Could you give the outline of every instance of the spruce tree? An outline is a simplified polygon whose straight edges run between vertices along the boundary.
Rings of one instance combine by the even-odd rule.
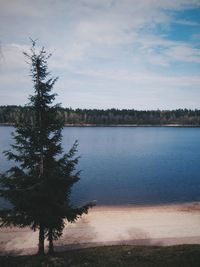
[[[36,42],[32,40],[32,46],[30,54],[24,53],[27,61],[30,66],[30,71],[34,87],[34,94],[29,97],[29,103],[27,106],[33,114],[32,118],[29,122],[20,121],[15,127],[15,132],[13,136],[15,143],[11,146],[11,150],[4,152],[9,160],[14,160],[17,164],[5,173],[1,175],[0,184],[0,195],[7,200],[10,204],[9,208],[5,208],[0,211],[1,222],[1,226],[18,226],[22,227],[29,226],[34,230],[39,229],[39,233],[38,254],[44,254],[44,241],[46,237],[49,241],[49,254],[54,252],[53,241],[61,236],[66,221],[73,222],[84,213],[87,213],[89,208],[94,205],[90,203],[81,207],[75,207],[70,204],[70,196],[72,185],[80,180],[79,173],[75,171],[79,157],[75,157],[78,143],[76,141],[68,153],[64,154],[61,145],[62,136],[61,132],[65,122],[58,116],[59,105],[53,105],[56,95],[51,91],[58,78],[52,78],[48,70],[48,60],[50,56],[43,47],[38,53],[36,47]]]

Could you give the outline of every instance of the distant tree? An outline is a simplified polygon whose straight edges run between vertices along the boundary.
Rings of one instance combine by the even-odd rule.
[[[0,211],[1,222],[1,226],[18,226],[22,227],[29,226],[34,230],[39,229],[39,235],[38,254],[44,254],[44,244],[45,236],[49,241],[49,253],[53,253],[54,249],[53,244],[53,240],[57,239],[62,233],[66,220],[73,222],[84,213],[87,213],[89,208],[94,205],[90,203],[81,207],[74,207],[70,202],[70,195],[72,186],[79,181],[79,172],[74,171],[79,158],[75,156],[78,143],[76,142],[67,154],[64,154],[61,145],[61,141],[62,137],[61,132],[64,125],[63,119],[58,116],[59,105],[52,105],[56,95],[51,92],[57,79],[50,77],[48,70],[48,60],[51,55],[46,52],[44,48],[37,52],[35,41],[32,41],[31,54],[25,53],[24,54],[30,66],[31,75],[34,87],[34,94],[28,98],[30,102],[26,108],[30,109],[33,114],[32,118],[27,122],[21,120],[15,127],[14,139],[15,143],[10,151],[4,152],[9,160],[13,160],[18,164],[1,175],[0,184],[0,196],[6,199],[10,204],[10,208],[5,208]]]
[[[200,126],[200,110],[189,110],[185,109],[171,110],[157,110],[139,111],[132,109],[124,109],[120,110],[116,109],[99,110],[95,109],[77,109],[75,110],[71,108],[58,108],[57,114],[58,118],[62,118],[63,122],[67,124],[73,124],[77,125],[81,124],[110,125],[120,124],[141,125],[161,125],[172,124],[189,125]],[[11,106],[0,106],[0,123],[8,123],[13,124],[18,123],[22,118],[25,122],[33,119],[33,115],[32,111],[29,107]]]

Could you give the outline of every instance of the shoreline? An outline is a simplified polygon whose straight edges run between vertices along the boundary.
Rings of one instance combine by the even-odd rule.
[[[145,204],[132,204],[112,205],[114,204],[106,205],[98,205],[92,208],[89,212],[93,210],[96,212],[102,213],[107,212],[121,212],[123,213],[131,211],[142,212],[146,212],[150,211],[155,212],[178,212],[199,213],[200,216],[200,201],[191,201],[193,202],[188,202],[178,203],[180,202],[175,203],[171,203]]]
[[[68,223],[65,228],[62,236],[59,240],[55,241],[55,249],[58,251],[90,247],[110,245],[138,245],[155,246],[153,245],[166,246],[184,244],[200,244],[200,229],[199,225],[200,219],[200,202],[192,202],[192,203],[161,205],[145,205],[141,206],[135,205],[107,206],[97,206],[91,209],[87,215],[85,215],[74,224]],[[38,231],[34,232],[27,228],[20,229],[16,227],[14,228],[4,228],[0,229],[0,254],[33,254],[37,252],[38,235]]]
[[[173,124],[155,124],[157,125],[149,124],[142,125],[138,124],[65,124],[64,127],[145,127],[170,127],[187,128],[200,128],[200,125],[191,125]],[[15,126],[15,123],[0,123],[0,126]]]
[[[179,128],[184,127],[199,128],[200,126],[200,125],[186,125],[174,124],[158,125],[153,125],[149,124],[145,125],[131,124],[107,124],[109,125],[103,124],[65,124],[64,128],[65,127],[181,127]]]

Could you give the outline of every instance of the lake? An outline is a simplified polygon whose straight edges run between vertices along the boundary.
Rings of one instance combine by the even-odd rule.
[[[73,187],[72,198],[72,202],[84,203],[91,200],[96,200],[98,204],[108,205],[176,203],[196,201],[200,201],[200,128],[182,127],[65,127],[63,131],[63,148],[67,151],[77,138],[79,142],[78,153],[81,157],[78,167],[81,171],[81,180]],[[6,160],[2,153],[3,150],[9,149],[9,144],[12,142],[11,133],[15,128],[0,126],[0,172],[4,171],[14,164]]]

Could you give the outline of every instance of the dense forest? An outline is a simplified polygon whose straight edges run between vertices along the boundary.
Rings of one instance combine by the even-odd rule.
[[[58,112],[58,117],[61,117],[64,121],[65,125],[104,125],[183,125],[200,126],[200,110],[181,109],[173,110],[154,110],[140,111],[132,109],[109,109],[105,110],[101,109],[80,109],[64,108],[60,108]],[[34,117],[33,112],[30,107],[15,106],[0,106],[0,124],[13,124],[17,123],[21,120],[28,122],[32,121]]]

